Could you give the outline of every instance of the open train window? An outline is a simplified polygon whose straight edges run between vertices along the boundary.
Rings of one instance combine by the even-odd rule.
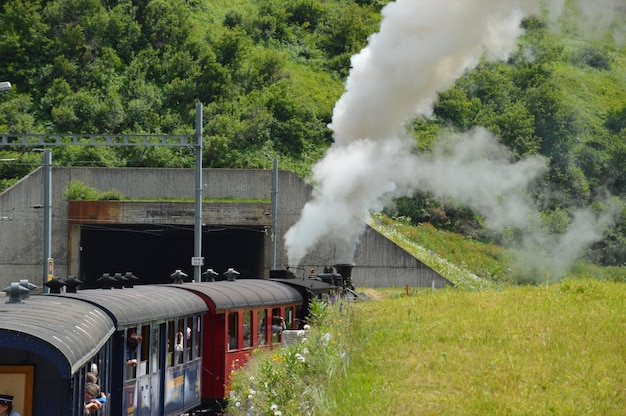
[[[192,336],[193,354],[193,358],[200,358],[202,349],[201,344],[202,316],[195,316],[193,319]]]
[[[175,365],[174,349],[175,343],[175,334],[176,334],[174,322],[173,320],[167,321],[167,368],[171,367]]]
[[[126,328],[124,336],[125,342],[126,375],[126,380],[131,380],[137,378],[137,366],[139,362],[140,345],[142,340],[141,336],[136,327]]]
[[[282,332],[285,328],[284,318],[281,314],[280,308],[272,308],[271,320],[272,338],[272,343],[280,343],[282,339]]]
[[[294,320],[294,314],[293,307],[286,307],[285,310],[285,314],[284,318],[285,318],[286,329],[294,329],[294,324],[293,326]]]
[[[252,347],[252,311],[250,310],[244,312],[243,321],[243,348],[248,348]]]
[[[141,376],[150,373],[149,364],[149,356],[151,344],[150,337],[150,325],[145,325],[141,327],[141,336],[143,341],[139,344],[140,354],[138,358],[139,359],[138,372],[137,376]]]
[[[267,311],[264,309],[259,309],[257,318],[258,320],[258,345],[267,345],[267,327],[268,329],[267,320]]]
[[[296,314],[294,326],[294,329],[302,329],[306,323],[306,309],[301,305],[296,307]]]
[[[153,325],[151,337],[150,341],[151,347],[149,373],[155,373],[160,370],[159,355],[160,325]]]
[[[177,324],[177,331],[175,337],[175,343],[174,350],[175,360],[177,364],[182,364],[184,361],[184,353],[185,349],[186,337],[187,332],[184,319],[178,319]]]
[[[228,313],[228,349],[233,350],[237,349],[238,345],[238,312]]]

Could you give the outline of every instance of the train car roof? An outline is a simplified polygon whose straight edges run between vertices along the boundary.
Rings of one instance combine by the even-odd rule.
[[[196,313],[205,312],[209,309],[203,300],[196,296],[192,296],[176,290],[168,285],[136,285],[132,288],[116,289],[96,289],[80,290],[76,293],[66,293],[54,295],[58,296],[76,298],[98,305],[109,312],[117,327],[124,327],[143,322],[149,322]]]
[[[203,295],[211,302],[213,311],[218,311],[268,305],[266,306],[302,302],[303,298],[298,290],[286,285],[277,282],[264,279],[239,279],[235,281],[226,281],[195,283],[186,283],[172,286],[177,288],[189,290]]]
[[[21,303],[0,303],[0,332],[0,348],[25,350],[44,356],[56,366],[63,378],[68,378],[86,363],[101,349],[115,329],[112,319],[103,311],[95,305],[71,299],[65,299],[48,295],[32,295]]]

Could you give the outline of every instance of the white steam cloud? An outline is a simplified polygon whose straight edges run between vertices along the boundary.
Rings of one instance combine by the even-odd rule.
[[[520,23],[523,16],[541,12],[543,6],[551,13],[561,12],[563,0],[554,0],[548,4],[535,0],[396,0],[383,8],[380,30],[371,36],[367,47],[352,58],[352,66],[343,95],[336,104],[331,125],[335,141],[322,160],[313,167],[313,177],[316,187],[312,200],[305,205],[299,220],[284,236],[289,265],[296,267],[321,238],[334,240],[337,247],[336,262],[351,262],[360,236],[371,212],[380,210],[396,197],[412,195],[417,191],[428,191],[441,198],[451,198],[479,212],[490,227],[523,226],[536,211],[526,203],[525,192],[527,186],[545,172],[545,162],[538,157],[514,162],[511,153],[482,127],[452,138],[428,157],[414,154],[413,139],[404,138],[405,124],[419,116],[430,116],[437,93],[451,87],[458,78],[478,64],[481,59],[506,59],[515,47],[517,37],[521,34]]]

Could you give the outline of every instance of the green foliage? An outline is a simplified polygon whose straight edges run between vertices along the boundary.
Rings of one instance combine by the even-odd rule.
[[[64,195],[67,200],[96,200],[99,194],[98,190],[87,185],[80,181],[73,180],[68,183],[68,185],[64,191]]]
[[[71,180],[68,184],[64,191],[65,198],[69,201],[78,200],[82,201],[95,200],[121,200],[125,198],[121,192],[117,190],[110,190],[102,192],[92,187],[91,187],[80,181],[75,180]]]

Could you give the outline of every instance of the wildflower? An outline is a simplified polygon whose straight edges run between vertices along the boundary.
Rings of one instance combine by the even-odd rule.
[[[270,410],[274,411],[278,409],[278,405],[277,404],[273,404],[270,406]]]
[[[256,391],[254,389],[250,389],[249,393],[252,395],[256,394]]]
[[[309,351],[307,348],[303,348],[302,352],[303,356],[304,354],[308,354],[309,352]]]
[[[331,339],[332,337],[330,333],[325,333],[321,338],[323,342],[328,343]]]
[[[303,327],[304,330],[306,330],[310,329],[310,326],[307,324],[306,323]]]
[[[299,353],[298,352],[295,356],[295,358],[299,360],[300,362],[304,362],[306,361],[304,356],[303,356]]]
[[[254,381],[255,380],[254,376],[250,376],[249,380],[250,378],[250,381]]]
[[[304,336],[305,335],[305,331],[304,330],[300,330],[297,332],[297,336],[300,337]]]
[[[236,402],[235,405],[236,407],[240,407],[241,403],[240,402]]]
[[[283,413],[279,410],[275,410],[274,413],[275,416],[281,416],[282,414]]]

